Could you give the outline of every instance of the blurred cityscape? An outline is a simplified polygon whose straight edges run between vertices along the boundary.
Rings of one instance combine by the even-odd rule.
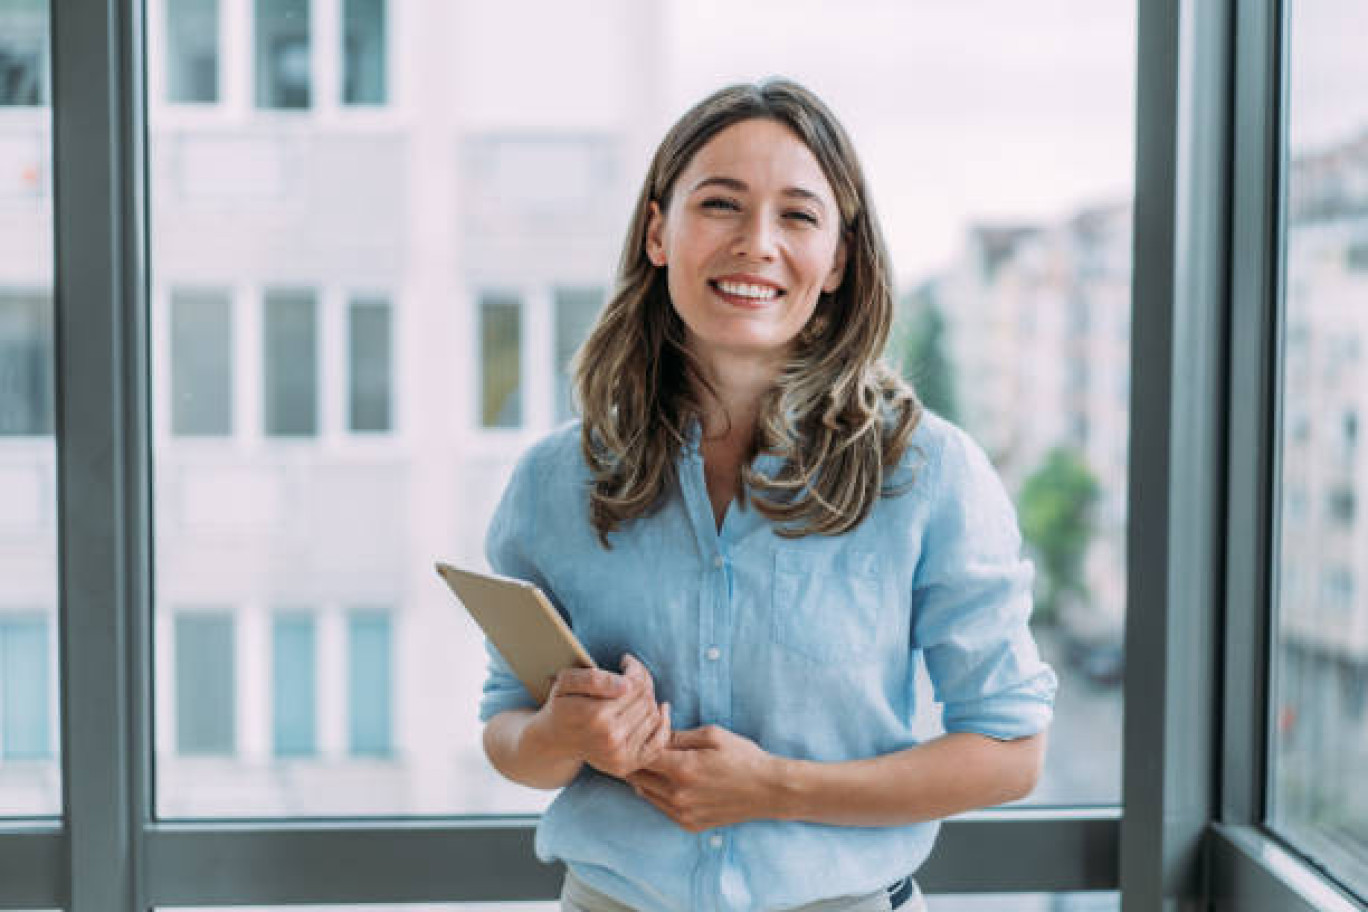
[[[431,571],[435,558],[482,568],[484,528],[518,453],[572,413],[564,369],[609,289],[628,211],[652,148],[674,111],[662,5],[622,0],[597,2],[579,63],[529,83],[494,79],[521,28],[518,5],[330,0],[160,0],[148,3],[153,434],[156,537],[154,655],[157,813],[166,817],[536,813],[550,797],[503,782],[485,763],[474,709],[485,672],[480,636]],[[1120,794],[1130,354],[1131,211],[1128,199],[1102,200],[1049,219],[971,224],[953,260],[907,284],[890,352],[932,407],[964,426],[989,452],[1015,499],[1038,576],[1036,632],[1063,679],[1047,773],[1032,803],[1117,804]],[[1368,392],[1360,361],[1368,325],[1368,136],[1298,159],[1290,185],[1284,426],[1280,765],[1291,781],[1287,802],[1368,846],[1360,771],[1368,767],[1368,528],[1358,507],[1368,475],[1357,430]],[[0,607],[0,815],[53,815],[60,807],[54,618],[57,595],[53,418],[51,167],[44,0],[0,0]],[[547,8],[551,20],[588,21],[579,2]]]

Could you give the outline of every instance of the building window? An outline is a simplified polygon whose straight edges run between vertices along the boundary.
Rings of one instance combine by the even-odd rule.
[[[265,433],[271,436],[315,436],[318,430],[318,334],[316,297],[312,291],[275,291],[266,293],[263,303],[263,381]]]
[[[391,668],[391,623],[388,614],[381,612],[358,612],[350,615],[348,635],[348,664],[349,750],[354,755],[388,756],[392,753],[391,702],[392,677]]]
[[[307,109],[311,103],[310,0],[256,0],[256,47],[255,52],[256,98],[258,107],[269,109]]]
[[[229,755],[235,750],[235,655],[233,618],[228,614],[188,613],[177,616],[175,626],[175,650],[177,749],[182,755]]]
[[[6,0],[0,7],[0,106],[39,106],[48,104],[48,25],[47,0]]]
[[[316,643],[315,622],[311,616],[300,614],[282,614],[274,618],[272,664],[273,680],[273,747],[276,757],[312,756],[316,751]]]
[[[53,332],[51,299],[45,295],[0,291],[0,437],[48,435],[53,434]]]
[[[571,360],[588,335],[601,308],[603,295],[602,290],[597,288],[581,289],[557,289],[555,293],[555,312],[556,420],[561,423],[573,417],[573,378],[570,372]]]
[[[359,298],[352,301],[349,308],[348,336],[349,386],[349,427],[353,432],[384,432],[392,429],[392,322],[389,302],[381,298]]]
[[[349,105],[384,105],[387,99],[386,61],[386,0],[345,0],[344,27],[344,47],[343,102]]]
[[[174,103],[215,103],[219,97],[219,0],[167,0],[165,9],[167,42],[167,100]]]
[[[521,304],[517,298],[509,295],[485,294],[480,301],[481,379],[481,425],[487,428],[518,428],[522,422],[521,359]]]
[[[172,433],[181,436],[226,436],[232,434],[233,392],[233,333],[232,304],[227,291],[178,289],[171,292],[170,335]]]
[[[0,761],[51,759],[48,626],[43,617],[0,617]]]

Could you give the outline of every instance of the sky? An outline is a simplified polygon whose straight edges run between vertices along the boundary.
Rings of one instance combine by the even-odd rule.
[[[669,38],[668,105],[677,113],[722,84],[782,74],[818,92],[844,123],[862,159],[901,285],[943,266],[961,248],[966,227],[974,221],[1046,221],[1062,218],[1083,206],[1128,200],[1132,194],[1134,146],[1135,3],[1118,0],[1045,0],[1028,4],[991,0],[848,0],[838,4],[799,0],[669,0],[665,32]]]

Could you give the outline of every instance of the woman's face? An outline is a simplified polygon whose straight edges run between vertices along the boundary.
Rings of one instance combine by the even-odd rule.
[[[690,344],[699,356],[782,354],[812,316],[821,291],[834,292],[841,282],[846,256],[840,217],[833,191],[813,153],[792,130],[773,120],[753,119],[730,125],[703,146],[676,180],[665,213],[653,201],[645,251],[655,265],[667,267],[668,290],[675,309],[689,331]]]

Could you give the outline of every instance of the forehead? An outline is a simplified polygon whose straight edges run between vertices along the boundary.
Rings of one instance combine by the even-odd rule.
[[[714,177],[726,177],[742,181],[754,192],[800,187],[834,203],[834,194],[815,155],[799,136],[786,126],[773,120],[751,119],[731,125],[712,137],[695,155],[680,177],[677,189],[689,193],[699,181]]]

